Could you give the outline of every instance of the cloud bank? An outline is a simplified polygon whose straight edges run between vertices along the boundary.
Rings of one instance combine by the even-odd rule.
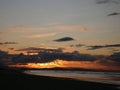
[[[65,53],[61,50],[63,49],[52,49],[36,48],[26,48],[20,50],[39,50],[37,49],[41,50],[39,54],[37,55],[26,55],[22,54],[16,55],[10,55],[6,52],[2,51],[0,51],[0,63],[1,65],[6,64],[12,67],[35,68],[57,68],[55,67],[64,68],[75,68],[84,69],[101,70],[109,70],[120,71],[120,60],[119,55],[120,57],[120,52],[116,53],[111,54],[113,55],[107,56],[101,56],[97,55],[83,54],[79,53],[76,51],[69,53]]]

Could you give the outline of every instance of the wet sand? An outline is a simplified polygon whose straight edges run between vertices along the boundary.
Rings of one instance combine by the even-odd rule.
[[[119,86],[115,85],[109,84],[105,84],[93,82],[90,82],[77,80],[62,78],[47,77],[45,76],[37,76],[25,74],[18,71],[12,70],[0,70],[0,88],[2,88],[2,90],[120,90],[120,89],[114,88]]]

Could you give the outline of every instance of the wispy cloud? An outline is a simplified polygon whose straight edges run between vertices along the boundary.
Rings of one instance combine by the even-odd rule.
[[[49,33],[41,34],[30,35],[26,36],[21,36],[24,38],[32,39],[33,38],[41,38],[45,37],[54,36],[58,33],[54,32],[53,33]]]
[[[1,30],[0,34],[4,34],[15,33],[24,33],[25,31],[25,33],[37,31],[44,30],[49,30],[49,28],[45,27],[9,27],[11,28],[7,28],[1,29],[0,27],[0,32]]]
[[[70,47],[81,47],[86,45],[84,44],[74,44],[76,45],[72,44],[71,43]]]
[[[99,4],[105,4],[110,3],[119,4],[120,2],[120,0],[96,0],[96,3]]]
[[[84,27],[76,25],[74,26],[70,26],[60,25],[56,25],[58,26],[54,26],[53,29],[60,30],[79,30],[83,32],[89,32],[90,30]]]
[[[96,0],[96,4],[111,4],[112,3],[118,5],[116,4],[120,4],[120,0]],[[107,15],[108,16],[113,16],[120,15],[120,13],[118,12],[114,12]]]
[[[19,44],[16,42],[0,42],[0,45],[4,45],[15,44]]]
[[[109,3],[111,1],[109,0],[96,0],[96,3],[99,4]]]
[[[114,12],[109,14],[106,16],[111,16],[120,15],[120,13],[116,12]]]
[[[11,28],[7,29],[10,30],[7,32],[31,32],[41,30],[48,30],[48,28],[46,27],[20,27],[16,28]]]
[[[104,48],[116,47],[120,47],[120,44],[113,44],[111,45],[99,45],[91,46],[87,46],[89,47],[88,50],[94,50]]]
[[[82,32],[88,32],[92,31],[88,29],[87,28],[79,25],[65,25],[55,22],[57,23],[53,22],[55,23],[51,23],[45,24],[48,26],[34,27],[15,27],[0,29],[0,32],[1,30],[0,34],[6,33],[4,34],[8,33],[19,32],[32,32],[44,30],[78,30]]]
[[[37,47],[28,47],[26,48],[18,49],[15,51],[42,51],[40,50],[44,51],[55,50],[59,50],[54,48],[49,48]]]

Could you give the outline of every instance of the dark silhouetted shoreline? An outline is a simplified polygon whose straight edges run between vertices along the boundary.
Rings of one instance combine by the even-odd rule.
[[[15,70],[11,70],[1,69],[0,72],[0,88],[2,88],[2,90],[118,90],[120,89],[114,88],[118,86],[116,85],[105,84],[92,82],[82,81],[77,80],[62,78],[55,78],[51,77],[41,76],[28,75]]]

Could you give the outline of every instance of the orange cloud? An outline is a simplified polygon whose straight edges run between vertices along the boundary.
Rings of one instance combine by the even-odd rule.
[[[12,32],[29,32],[41,30],[48,30],[48,28],[44,27],[33,28],[29,28],[19,27],[21,28],[17,27],[19,28],[9,28],[9,31]]]
[[[49,28],[45,27],[35,27],[37,28],[33,27],[29,28],[31,27],[16,27],[14,28],[8,28],[0,29],[2,32],[0,32],[0,34],[4,34],[16,32],[31,32],[41,30],[49,30]]]
[[[99,60],[91,62],[92,61],[72,61],[60,60],[56,60],[51,62],[45,63],[28,63],[24,65],[18,65],[20,64],[14,65],[9,65],[12,67],[17,67],[21,68],[19,67],[32,68],[40,68],[38,69],[43,68],[57,68],[55,67],[64,68],[80,68],[81,70],[81,68],[85,69],[94,70],[113,70],[114,71],[119,70],[120,72],[120,66],[116,65],[106,65],[99,63]]]
[[[13,28],[8,28],[0,29],[2,32],[0,32],[0,34],[5,33],[3,34],[14,32],[31,32],[43,30],[79,30],[83,32],[90,32],[90,30],[82,26],[76,25],[63,25],[57,22],[52,22],[54,23],[48,23],[47,26],[41,27],[13,27],[15,28],[11,27]]]
[[[59,30],[79,30],[85,32],[89,32],[90,30],[86,28],[81,26],[76,26],[78,25],[74,26],[70,26],[60,25],[56,25],[58,26],[54,26],[53,28]]]
[[[30,38],[28,39],[35,38],[40,38],[52,36],[56,35],[56,32],[52,33],[40,34],[31,35],[25,36],[21,36],[24,38]]]

